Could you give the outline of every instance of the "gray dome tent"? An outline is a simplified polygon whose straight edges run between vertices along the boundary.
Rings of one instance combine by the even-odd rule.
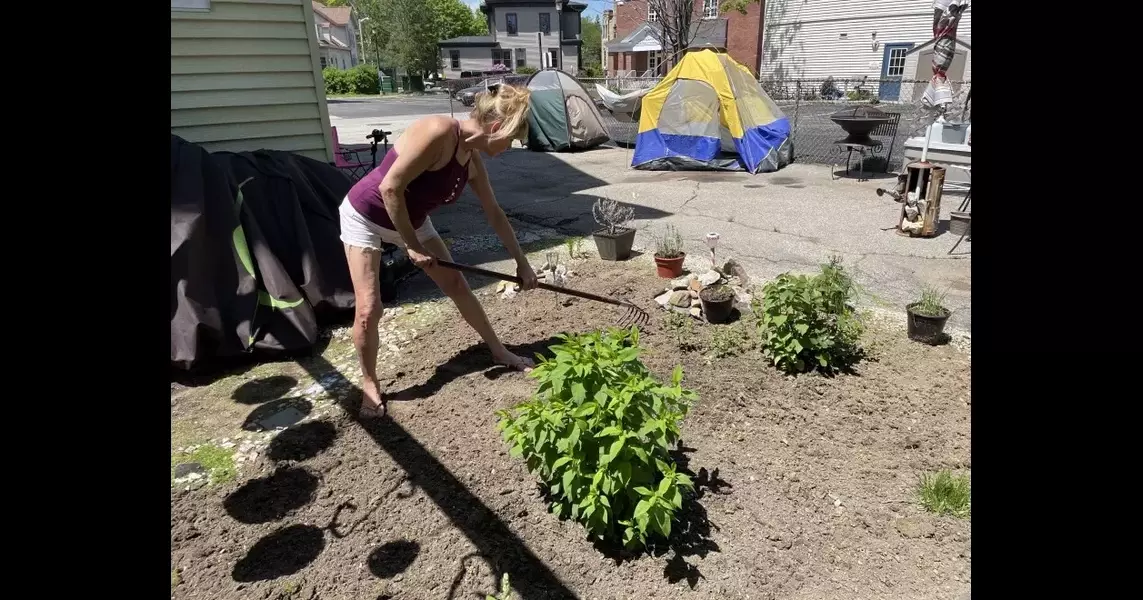
[[[610,141],[601,116],[592,99],[580,83],[572,76],[562,71],[553,69],[540,71],[532,75],[526,84],[531,93],[529,121],[528,148],[535,151],[563,151],[588,149]]]

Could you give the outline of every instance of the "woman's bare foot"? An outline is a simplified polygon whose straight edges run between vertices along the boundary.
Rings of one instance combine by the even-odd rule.
[[[368,419],[384,417],[387,413],[387,403],[381,395],[379,387],[375,385],[371,386],[367,385],[363,387],[363,395],[359,415],[362,419]]]
[[[534,366],[534,362],[524,357],[506,351],[502,354],[493,354],[494,362],[498,365],[504,366],[524,372],[530,372]]]

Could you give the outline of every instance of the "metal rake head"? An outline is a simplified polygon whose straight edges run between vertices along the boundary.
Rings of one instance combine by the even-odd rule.
[[[640,307],[629,301],[624,300],[619,302],[619,306],[623,309],[623,313],[620,318],[618,323],[620,327],[627,328],[633,325],[642,327],[648,324],[650,320],[648,313]]]

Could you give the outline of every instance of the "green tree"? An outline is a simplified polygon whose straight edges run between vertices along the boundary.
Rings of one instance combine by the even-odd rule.
[[[738,12],[741,14],[746,14],[748,5],[752,3],[757,3],[761,0],[723,0],[720,4],[720,10],[723,14],[733,10]]]
[[[434,26],[439,40],[449,39],[460,36],[476,35],[476,23],[473,17],[473,12],[459,0],[427,0],[435,21]]]
[[[474,7],[472,11],[472,17],[474,22],[471,36],[472,35],[481,36],[486,36],[490,34],[486,15],[480,11],[478,7]]]
[[[389,33],[385,47],[386,60],[391,61],[394,66],[402,67],[411,72],[434,72],[438,70],[440,62],[436,22],[431,5],[423,0],[380,0],[383,26]]]
[[[591,67],[597,68],[602,68],[602,60],[601,39],[602,33],[601,24],[598,17],[589,17],[581,20],[582,50],[582,60],[581,69],[587,70]]]

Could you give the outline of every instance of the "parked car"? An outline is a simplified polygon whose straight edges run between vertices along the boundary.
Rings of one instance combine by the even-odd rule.
[[[490,85],[503,82],[502,78],[488,78],[473,86],[459,90],[454,94],[454,98],[462,102],[464,106],[468,107],[474,104],[476,94],[487,90]]]

